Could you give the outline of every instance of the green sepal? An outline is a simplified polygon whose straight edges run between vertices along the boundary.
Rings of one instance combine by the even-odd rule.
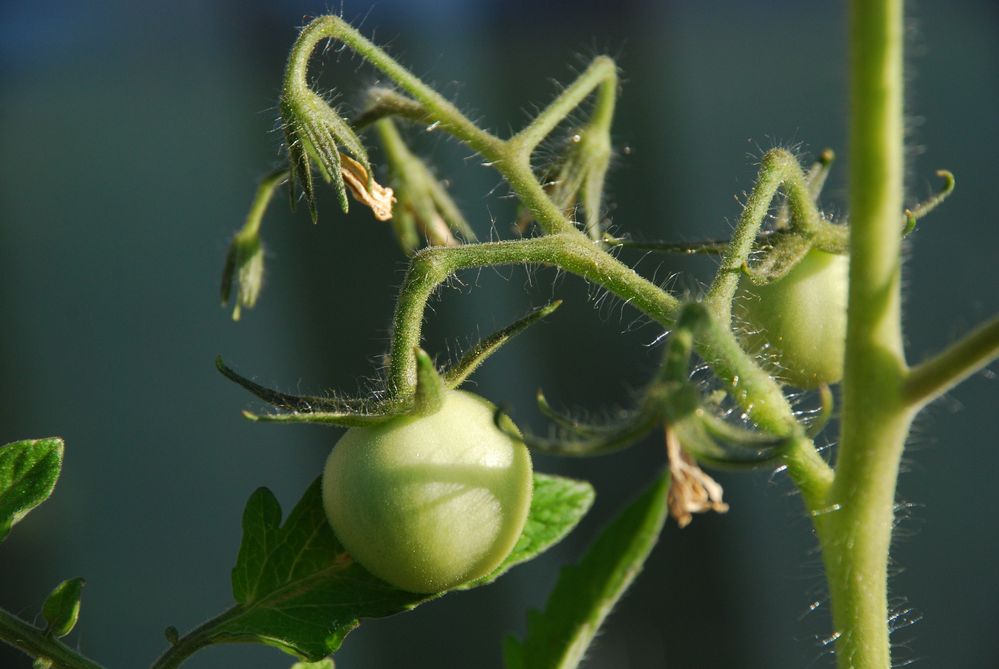
[[[287,413],[259,414],[244,410],[243,415],[250,420],[261,422],[313,423],[350,427],[369,426],[379,424],[412,410],[412,403],[386,401],[382,402],[349,398],[291,395],[262,386],[239,374],[225,364],[220,355],[216,359],[216,367],[225,376],[261,399]]]
[[[621,450],[633,444],[654,428],[660,417],[654,413],[638,411],[627,414],[625,418],[606,425],[583,425],[563,416],[560,420],[560,424],[572,426],[555,437],[542,437],[525,432],[520,438],[529,449],[553,455],[585,457],[607,454]],[[513,438],[517,436],[512,429],[504,426],[509,425],[506,412],[499,407],[495,414],[495,422],[498,428]]]
[[[445,381],[450,388],[457,388],[490,356],[510,340],[537,322],[555,312],[562,304],[562,300],[556,300],[532,311],[522,318],[481,340],[444,373]]]
[[[371,426],[379,424],[401,415],[434,413],[439,406],[445,389],[458,387],[486,359],[508,341],[531,325],[552,313],[561,305],[561,301],[555,301],[533,311],[521,319],[482,340],[442,375],[438,373],[428,354],[420,349],[416,353],[418,382],[415,395],[411,398],[376,400],[352,398],[292,395],[265,387],[241,375],[225,364],[221,356],[216,356],[216,367],[226,377],[282,412],[266,414],[244,411],[243,415],[252,421],[286,423],[313,423],[349,427]]]
[[[560,162],[550,170],[543,180],[550,199],[566,216],[572,217],[577,201],[582,205],[584,217],[583,229],[591,239],[600,240],[603,234],[601,227],[602,199],[606,176],[612,154],[609,129],[599,124],[591,123],[570,135]],[[523,232],[534,218],[525,209],[518,218],[517,228]]]
[[[248,410],[242,410],[243,417],[252,422],[269,423],[319,424],[350,428],[357,427],[369,427],[382,424],[407,413],[406,411],[382,413],[362,413],[327,411],[319,411],[284,413],[255,413]]]
[[[446,384],[437,371],[431,358],[423,349],[417,348],[414,353],[416,357],[417,373],[417,383],[414,395],[414,402],[413,411],[418,415],[426,416],[437,412],[443,404],[447,388]]]
[[[282,123],[286,149],[289,162],[289,174],[288,185],[289,201],[292,211],[296,209],[297,197],[296,187],[301,187],[305,199],[309,210],[311,220],[315,224],[319,217],[316,209],[314,183],[308,156],[298,123],[284,99],[282,99],[281,108]]]
[[[340,146],[360,163],[366,173],[367,185],[372,181],[372,170],[365,147],[349,124],[320,96],[307,88],[294,87],[283,91],[280,108],[289,160],[290,183],[294,200],[294,187],[300,183],[308,203],[313,223],[317,221],[314,189],[309,160],[314,160],[324,179],[332,184],[343,212],[347,214],[349,207],[346,185],[343,178],[340,151]]]
[[[670,424],[682,448],[699,462],[717,469],[751,469],[770,466],[777,462],[785,453],[792,442],[791,438],[778,438],[730,425],[721,419],[710,415],[704,412]],[[723,440],[720,435],[732,437],[741,432],[746,441]]]
[[[384,118],[375,123],[390,173],[390,183],[397,203],[393,206],[394,217],[403,216],[392,225],[399,244],[407,254],[412,254],[419,247],[421,236],[432,246],[453,246],[459,244],[459,240],[476,241],[476,235],[447,191],[424,161],[414,155],[391,119]]]
[[[825,184],[836,155],[832,149],[826,148],[821,152],[805,175],[805,182],[808,194],[813,201],[817,201]],[[791,207],[786,196],[778,209],[774,226],[775,231],[783,231],[791,227]]]
[[[669,476],[664,472],[602,532],[578,564],[563,568],[543,612],[533,611],[528,615],[528,633],[522,641],[508,636],[504,644],[504,657],[506,669],[571,669],[578,666],[605,618],[639,573],[657,541],[666,520]]]
[[[664,352],[664,357],[658,382],[681,384],[686,383],[689,374],[690,362],[694,347],[694,342],[697,336],[711,322],[711,317],[706,307],[698,302],[688,302],[681,307],[677,320]]]
[[[600,455],[623,449],[636,442],[666,419],[676,416],[679,411],[690,413],[700,406],[701,400],[698,390],[687,382],[694,339],[711,317],[704,306],[695,302],[684,305],[679,314],[676,325],[665,351],[664,361],[657,378],[647,387],[637,408],[621,415],[606,424],[588,424],[558,413],[550,405],[542,392],[538,391],[537,400],[539,409],[559,427],[559,434],[547,438],[529,434],[523,435],[522,439],[528,447],[542,452],[570,456],[587,456]],[[497,425],[502,411],[497,411]]]
[[[420,249],[422,241],[418,231],[417,221],[412,211],[403,206],[399,206],[394,210],[393,217],[390,223],[392,230],[398,244],[405,255],[410,256]]]
[[[0,541],[6,538],[14,524],[20,521],[25,515],[44,501],[51,495],[60,473],[63,459],[64,443],[59,437],[17,441],[0,446]]]
[[[221,356],[217,356],[215,360],[216,368],[226,377],[266,402],[278,408],[304,412],[319,410],[361,409],[366,405],[356,401],[332,397],[292,395],[264,387],[241,375],[225,364]]]
[[[596,437],[606,432],[608,426],[585,423],[554,409],[549,402],[542,389],[538,389],[536,396],[536,403],[540,412],[558,427],[570,434],[588,437]]]
[[[814,246],[813,241],[804,236],[794,233],[784,233],[773,236],[773,243],[763,252],[763,256],[756,265],[743,264],[743,274],[753,285],[762,286],[772,283],[787,275],[805,256]]]
[[[359,129],[364,128],[385,117],[397,117],[419,122],[430,123],[432,119],[423,104],[393,89],[380,86],[374,86],[369,88],[365,95],[366,105],[363,111],[351,121],[353,126]]]
[[[602,203],[606,177],[609,168],[612,152],[609,131],[591,126],[585,130],[581,143],[587,143],[585,150],[590,155],[587,163],[585,179],[579,190],[579,194],[585,217],[584,229],[591,239],[598,240],[602,234],[601,217],[603,213]]]
[[[78,577],[64,581],[55,588],[46,599],[42,608],[42,612],[47,624],[45,633],[58,638],[63,637],[70,633],[78,621],[80,610],[81,591],[85,583],[84,579]]]

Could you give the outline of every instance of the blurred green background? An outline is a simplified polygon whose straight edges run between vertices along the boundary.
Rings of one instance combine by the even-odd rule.
[[[346,218],[324,191],[317,226],[278,203],[264,223],[269,278],[259,306],[236,325],[218,305],[218,281],[229,238],[241,222],[257,179],[280,160],[275,104],[285,55],[305,17],[329,10],[326,3],[244,1],[147,3],[4,0],[0,13],[0,442],[56,434],[67,439],[65,470],[54,495],[0,545],[0,604],[30,620],[58,580],[86,577],[81,623],[68,641],[110,667],[144,667],[164,648],[163,627],[188,629],[230,605],[229,572],[238,547],[241,507],[254,488],[266,484],[288,509],[318,472],[338,432],[320,427],[250,425],[239,409],[258,404],[213,369],[215,354],[260,382],[294,392],[352,391],[376,374],[404,261],[385,227],[356,206]],[[374,5],[345,0],[337,10],[489,128],[502,133],[518,126],[596,53],[614,54],[624,72],[609,193],[614,226],[643,239],[725,237],[740,212],[734,197],[752,186],[757,158],[770,146],[795,146],[806,160],[828,145],[845,157],[845,16],[839,2],[641,1],[385,0]],[[815,541],[785,475],[721,475],[731,512],[699,518],[683,532],[670,525],[643,573],[591,648],[588,668],[831,667],[828,613]],[[999,235],[994,214],[999,146],[999,10],[993,0],[913,3],[909,54],[910,202],[930,193],[940,166],[956,172],[959,190],[907,243],[906,324],[910,360],[920,361],[999,308]],[[998,503],[993,482],[999,467],[999,394],[994,374],[981,373],[922,414],[915,427],[902,478],[892,591],[898,660],[929,667],[986,667],[999,665]],[[427,348],[440,358],[556,295],[567,301],[556,316],[510,345],[476,375],[477,391],[509,405],[523,427],[546,429],[531,400],[539,385],[559,405],[591,410],[625,403],[658,359],[658,329],[575,279],[513,269],[468,275],[461,290],[447,290],[429,317]],[[366,623],[346,640],[337,667],[499,667],[501,637],[524,629],[527,608],[542,606],[562,564],[576,559],[599,529],[664,463],[662,444],[652,438],[624,453],[586,462],[536,458],[536,468],[591,480],[599,501],[587,521],[562,545],[489,588],[453,595],[406,615]],[[413,145],[452,178],[452,191],[481,237],[508,233],[515,210],[495,172],[442,135],[417,131]],[[632,254],[640,271],[685,292],[709,279],[711,264]],[[199,653],[186,667],[287,667],[291,660],[265,647],[223,647]],[[337,87],[348,106],[377,75],[354,58],[329,56],[321,70],[324,87]],[[826,209],[843,212],[846,163],[841,158],[827,191]],[[30,667],[26,658],[0,647],[0,667]]]

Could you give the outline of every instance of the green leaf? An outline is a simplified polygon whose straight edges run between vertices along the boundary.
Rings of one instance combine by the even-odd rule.
[[[564,568],[543,612],[533,611],[529,614],[527,636],[523,642],[509,636],[504,642],[504,658],[507,669],[572,669],[578,665],[602,622],[639,572],[657,540],[667,515],[668,474],[664,472],[640,497],[631,504],[602,532],[579,564]]]
[[[14,524],[51,495],[61,469],[64,443],[58,438],[17,441],[0,447],[0,542],[5,538]]]
[[[63,637],[70,633],[76,624],[80,613],[80,603],[82,587],[86,582],[81,578],[74,578],[63,582],[56,586],[43,604],[42,612],[47,624],[46,633],[58,637]]]
[[[429,595],[404,592],[384,583],[355,563],[334,535],[326,519],[321,497],[321,483],[317,478],[281,525],[281,508],[271,492],[263,487],[252,494],[243,515],[243,540],[232,575],[232,588],[238,605],[224,616],[210,634],[214,642],[258,642],[268,644],[301,658],[317,662],[339,649],[345,636],[360,624],[360,619],[386,616],[413,608],[444,593]],[[592,503],[593,491],[588,484],[558,477],[536,474],[534,495],[525,531],[510,557],[493,574],[474,585],[490,582],[514,565],[530,559],[562,538],[581,518]]]
[[[328,524],[322,505],[320,482],[317,478],[281,526],[281,509],[273,494],[265,488],[259,489],[250,497],[243,516],[243,540],[232,576],[233,592],[239,606],[216,631],[216,635],[239,641],[255,641],[271,645],[302,658],[320,660],[339,647],[344,636],[359,624],[358,617],[386,615],[418,605],[426,596],[401,592],[375,578],[354,562],[335,538]]]

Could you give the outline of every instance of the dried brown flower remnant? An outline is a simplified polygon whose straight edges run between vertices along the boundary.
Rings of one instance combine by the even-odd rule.
[[[723,491],[722,486],[700,469],[695,460],[683,450],[673,430],[667,425],[664,430],[671,480],[668,495],[668,503],[670,514],[682,529],[692,521],[692,514],[713,511],[723,514],[730,507],[722,501]]]
[[[362,164],[343,152],[339,152],[341,174],[354,199],[369,207],[378,221],[391,221],[394,198],[392,189],[382,186],[371,178],[369,191],[369,174]]]

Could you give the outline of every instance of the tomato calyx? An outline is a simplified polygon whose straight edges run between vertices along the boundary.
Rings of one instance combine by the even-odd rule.
[[[628,411],[619,412],[615,420],[602,423],[583,421],[555,410],[542,391],[538,390],[537,403],[540,411],[555,424],[555,436],[543,437],[526,432],[516,434],[531,450],[565,456],[590,456],[608,453],[628,447],[664,424],[669,425],[686,452],[697,459],[722,468],[750,468],[768,466],[781,457],[789,444],[788,438],[754,430],[731,423],[723,417],[717,403],[703,397],[702,390],[690,377],[693,342],[697,332],[706,325],[711,316],[702,304],[693,302],[683,306],[665,351],[660,371],[644,390],[637,405]],[[498,407],[493,419],[499,429],[509,432],[507,412]]]
[[[216,367],[223,375],[279,411],[273,413],[261,414],[243,410],[243,416],[252,421],[294,423],[313,423],[347,427],[362,427],[382,424],[400,416],[432,414],[440,408],[444,391],[457,389],[483,362],[511,339],[538,321],[552,314],[561,304],[561,300],[557,300],[536,309],[504,328],[482,339],[455,363],[442,372],[438,372],[430,356],[420,347],[412,352],[416,362],[416,382],[411,392],[404,394],[397,388],[387,387],[365,398],[335,396],[312,396],[288,394],[259,384],[228,367],[219,355],[216,359]]]

